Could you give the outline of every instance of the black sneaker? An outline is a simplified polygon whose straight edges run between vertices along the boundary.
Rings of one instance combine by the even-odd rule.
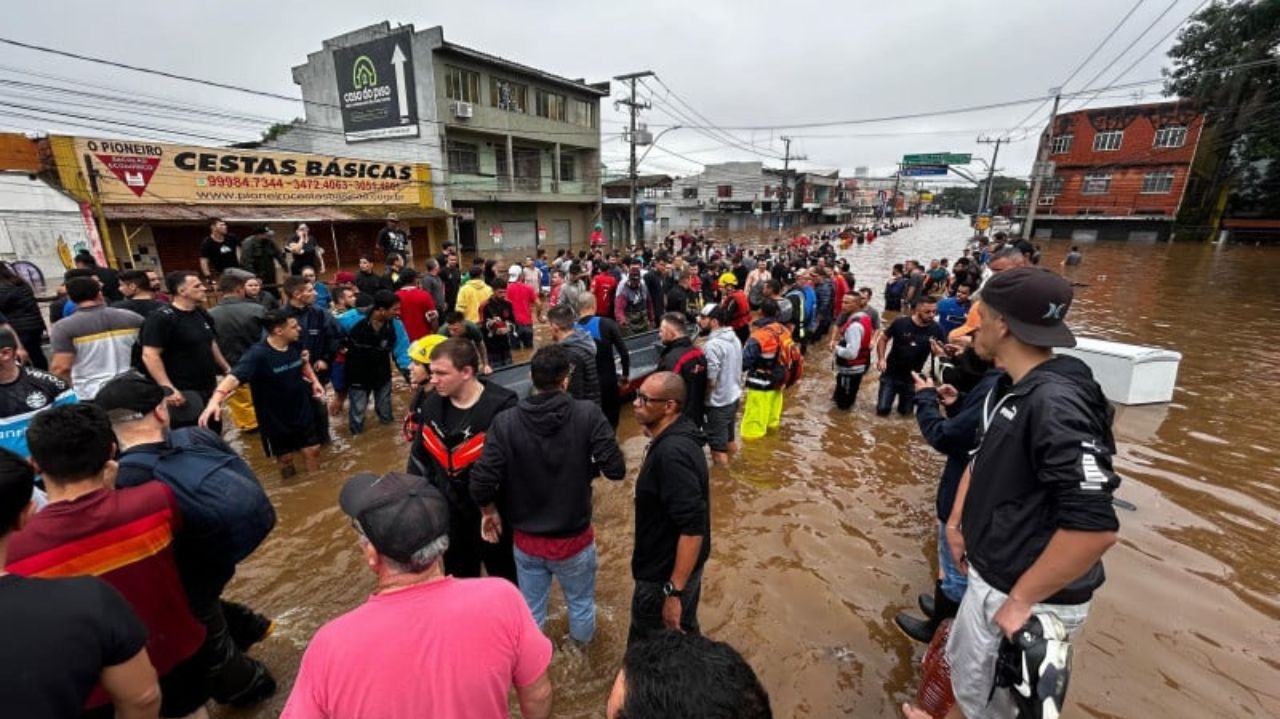
[[[929,593],[920,593],[917,598],[917,603],[923,614],[928,618],[932,618],[936,610],[934,595]]]
[[[274,695],[277,689],[277,683],[267,668],[260,662],[251,659],[254,665],[255,673],[253,680],[248,687],[229,699],[226,703],[237,708],[245,708],[258,704]]]
[[[900,631],[908,637],[920,643],[928,644],[932,639],[937,625],[928,619],[919,619],[908,614],[902,613],[896,616],[894,620]]]

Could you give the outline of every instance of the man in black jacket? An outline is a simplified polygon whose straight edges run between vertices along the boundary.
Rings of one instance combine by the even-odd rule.
[[[488,431],[482,455],[470,473],[470,495],[482,511],[481,536],[495,545],[504,533],[512,534],[518,585],[539,627],[545,623],[552,577],[558,579],[568,607],[570,637],[581,644],[589,643],[594,636],[596,613],[594,597],[597,557],[592,524],[592,479],[601,472],[612,481],[622,480],[627,467],[614,433],[597,404],[571,398],[567,393],[571,364],[568,350],[558,344],[541,347],[532,357],[530,368],[535,394],[521,401],[514,410],[497,415]],[[500,490],[506,492],[506,510],[500,513],[495,501]]]
[[[511,532],[504,533],[496,544],[482,542],[480,534],[481,512],[470,495],[470,472],[483,453],[489,429],[497,415],[517,404],[516,394],[506,388],[479,380],[481,361],[477,344],[464,338],[451,337],[435,347],[430,354],[431,385],[434,391],[427,394],[418,413],[421,423],[412,439],[407,472],[426,478],[445,494],[450,506],[449,546],[444,556],[446,572],[455,577],[480,577],[482,563],[488,575],[516,582]],[[506,509],[504,492],[498,492],[496,502],[500,512]]]
[[[596,345],[591,335],[576,325],[577,309],[561,304],[548,310],[547,316],[551,337],[555,343],[563,345],[570,353],[573,368],[571,372],[568,393],[576,399],[584,399],[599,405],[601,401],[601,390],[596,361]]]
[[[635,537],[631,567],[634,584],[628,645],[670,629],[698,633],[697,613],[703,566],[710,552],[709,477],[703,435],[681,412],[685,389],[679,376],[669,372],[656,372],[648,377],[637,391],[633,409],[636,418],[651,441],[635,485]]]
[[[981,325],[974,343],[979,355],[1003,367],[1007,373],[983,402],[982,440],[961,483],[946,529],[953,556],[962,570],[968,566],[969,582],[946,649],[957,703],[966,716],[1014,716],[1014,693],[1003,687],[992,691],[1001,639],[1015,637],[1031,618],[1054,614],[1068,634],[1073,634],[1085,621],[1094,591],[1105,581],[1101,557],[1117,540],[1118,522],[1110,499],[1120,480],[1111,467],[1115,448],[1110,407],[1086,365],[1074,357],[1054,356],[1051,348],[1076,344],[1064,320],[1072,299],[1071,285],[1057,275],[1042,268],[1018,268],[995,275],[985,286],[980,307]],[[1066,680],[1057,696],[1031,698],[1061,704]],[[1052,668],[1060,674],[1066,670],[1061,653]]]
[[[658,365],[658,370],[673,372],[679,375],[685,384],[686,395],[683,400],[683,414],[701,429],[705,421],[708,367],[707,360],[701,349],[694,346],[688,334],[687,323],[683,313],[669,312],[662,316],[659,326],[659,335],[662,345]]]

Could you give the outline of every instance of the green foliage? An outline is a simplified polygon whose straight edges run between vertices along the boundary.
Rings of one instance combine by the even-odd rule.
[[[955,209],[965,213],[977,212],[980,187],[969,185],[963,186],[950,186],[943,189],[936,195],[933,204],[946,210]],[[1017,191],[1028,189],[1028,183],[1024,180],[997,175],[994,179],[991,206],[996,208],[1013,203]],[[985,179],[981,187],[985,191]]]
[[[1193,100],[1207,112],[1207,125],[1192,180],[1178,223],[1210,230],[1225,199],[1226,215],[1280,217],[1280,122],[1275,111],[1280,100],[1280,3],[1276,0],[1238,1],[1218,0],[1195,15],[1180,32],[1176,43],[1168,54],[1172,64],[1165,72],[1165,93]]]

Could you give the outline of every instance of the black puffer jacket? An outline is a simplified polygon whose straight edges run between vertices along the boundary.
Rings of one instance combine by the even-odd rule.
[[[24,282],[16,285],[0,282],[0,313],[6,317],[15,331],[21,333],[44,331],[45,324],[31,287]]]
[[[504,523],[522,532],[549,537],[570,537],[581,533],[590,525],[592,513],[592,480],[599,473],[612,480],[622,480],[626,471],[625,461],[612,429],[599,406],[588,401],[572,399],[566,392],[539,393],[520,401],[515,409],[498,414],[489,428],[482,455],[470,472],[470,493],[477,505],[485,506],[494,502],[500,489],[506,494]]]
[[[983,438],[973,461],[970,484],[962,515],[963,533],[970,563],[988,583],[1007,594],[1026,570],[1038,559],[1057,529],[1100,532],[1118,531],[1119,525],[1110,499],[1120,480],[1111,466],[1116,447],[1111,429],[1112,410],[1087,365],[1074,357],[1058,356],[1037,366],[1015,385],[1005,375],[983,403]],[[1049,599],[1047,603],[1076,604],[1089,600],[1094,590],[1106,579],[1100,562]]]

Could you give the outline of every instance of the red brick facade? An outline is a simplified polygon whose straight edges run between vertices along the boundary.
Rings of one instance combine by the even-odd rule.
[[[1063,219],[1094,216],[1163,219],[1172,220],[1181,201],[1204,121],[1204,115],[1187,103],[1169,102],[1154,104],[1084,110],[1058,115],[1054,130],[1054,146],[1048,158],[1055,163],[1054,179],[1045,183],[1037,210],[1042,217]]]

